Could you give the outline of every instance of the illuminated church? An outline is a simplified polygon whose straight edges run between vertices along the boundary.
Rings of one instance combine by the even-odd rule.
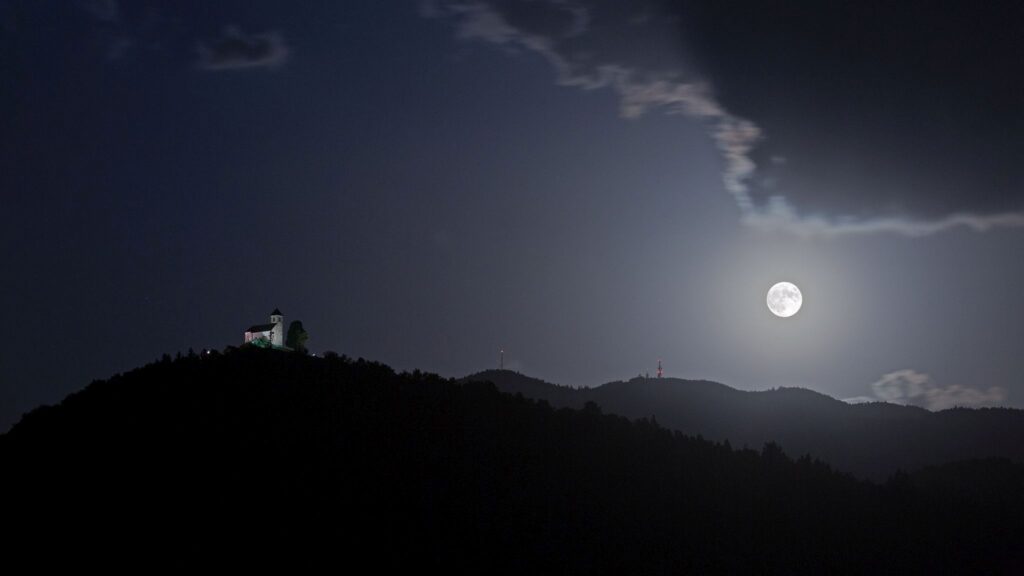
[[[244,343],[260,346],[279,348],[284,347],[284,339],[283,316],[279,309],[274,309],[270,316],[270,323],[251,326],[244,333]]]

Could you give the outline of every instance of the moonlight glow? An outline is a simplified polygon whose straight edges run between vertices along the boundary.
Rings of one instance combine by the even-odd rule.
[[[797,286],[789,282],[779,282],[772,286],[768,292],[767,297],[767,305],[771,312],[777,316],[782,317],[791,317],[799,311],[802,305],[802,294]]]

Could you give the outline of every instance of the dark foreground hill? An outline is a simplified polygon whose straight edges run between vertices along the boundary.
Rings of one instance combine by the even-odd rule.
[[[852,405],[812,391],[795,387],[753,392],[742,391],[715,382],[672,379],[637,378],[624,382],[614,382],[592,388],[569,389],[509,371],[491,370],[471,376],[466,380],[493,381],[502,391],[548,401],[554,406],[578,408],[592,400],[606,411],[631,418],[654,417],[662,426],[721,442],[727,440],[734,446],[760,446],[769,441],[779,443],[786,452],[795,455],[809,454],[857,476],[881,480],[896,472],[973,458],[1000,457],[1024,462],[1024,411],[1004,408],[952,409],[933,413],[921,408],[880,403]]]
[[[92,385],[54,407],[34,410],[0,440],[5,564],[36,568],[129,564],[138,572],[175,565],[216,569],[258,568],[420,572],[442,568],[449,573],[576,574],[761,573],[1014,573],[1023,563],[1024,507],[1020,467],[1004,461],[967,462],[954,469],[935,468],[922,477],[900,475],[881,486],[854,480],[810,459],[791,460],[774,445],[741,451],[669,431],[653,423],[602,414],[594,404],[575,411],[500,393],[489,383],[459,383],[425,374],[397,374],[379,363],[243,349],[231,354],[158,363]],[[974,491],[979,477],[988,481],[983,495]]]

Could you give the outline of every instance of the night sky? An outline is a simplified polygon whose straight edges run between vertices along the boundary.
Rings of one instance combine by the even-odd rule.
[[[793,2],[557,0],[276,2],[78,1],[0,0],[0,195],[5,343],[0,348],[0,431],[9,428],[22,412],[169,352],[240,344],[245,327],[264,322],[275,307],[310,331],[308,347],[456,377],[496,366],[502,348],[507,369],[568,385],[595,385],[653,371],[661,358],[668,376],[713,379],[744,390],[798,385],[843,399],[882,399],[941,409],[956,405],[1024,405],[1024,119],[1018,104],[1024,100],[1024,8],[1019,2]],[[765,306],[766,290],[782,279],[798,284],[806,300],[797,316],[776,319]]]

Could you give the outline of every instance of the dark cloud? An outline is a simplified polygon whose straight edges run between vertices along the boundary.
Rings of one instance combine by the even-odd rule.
[[[275,32],[271,32],[246,36],[236,27],[228,27],[220,38],[200,43],[198,47],[199,59],[197,64],[199,68],[211,71],[246,69],[265,67],[278,67],[286,62],[289,52],[288,47],[281,36]]]
[[[120,17],[120,10],[117,0],[79,0],[79,5],[91,15],[98,20],[102,22],[116,22]]]
[[[724,186],[735,198],[744,223],[758,228],[787,230],[804,235],[835,235],[883,232],[924,235],[962,226],[975,230],[1024,226],[1024,180],[1018,167],[1024,163],[1023,119],[1016,109],[1024,91],[1020,73],[1023,43],[1017,41],[1024,9],[1017,3],[855,2],[801,3],[772,0],[753,2],[710,0],[682,3],[662,0],[640,3],[605,0],[439,0],[423,4],[423,14],[454,21],[458,36],[499,45],[510,51],[539,53],[555,68],[558,83],[585,89],[609,88],[620,94],[623,116],[632,117],[657,109],[703,119],[724,157]]]
[[[120,37],[114,39],[108,44],[107,49],[106,56],[109,61],[118,60],[124,57],[125,55],[134,44],[134,40],[127,37]]]
[[[1022,45],[1018,36],[1024,25],[1024,10],[1019,3],[883,2],[876,1],[801,3],[767,0],[740,7],[734,2],[689,2],[679,16],[686,50],[694,55],[713,82],[718,101],[732,112],[756,122],[765,136],[749,155],[758,168],[749,180],[750,194],[760,206],[770,207],[774,195],[777,214],[798,211],[837,223],[872,225],[904,219],[909,229],[924,232],[944,225],[1021,225],[1020,209],[1024,208],[1024,182],[1019,168],[1024,160],[1024,121],[1018,110],[1024,87],[1021,78]],[[771,158],[786,158],[784,163],[772,163]]]

